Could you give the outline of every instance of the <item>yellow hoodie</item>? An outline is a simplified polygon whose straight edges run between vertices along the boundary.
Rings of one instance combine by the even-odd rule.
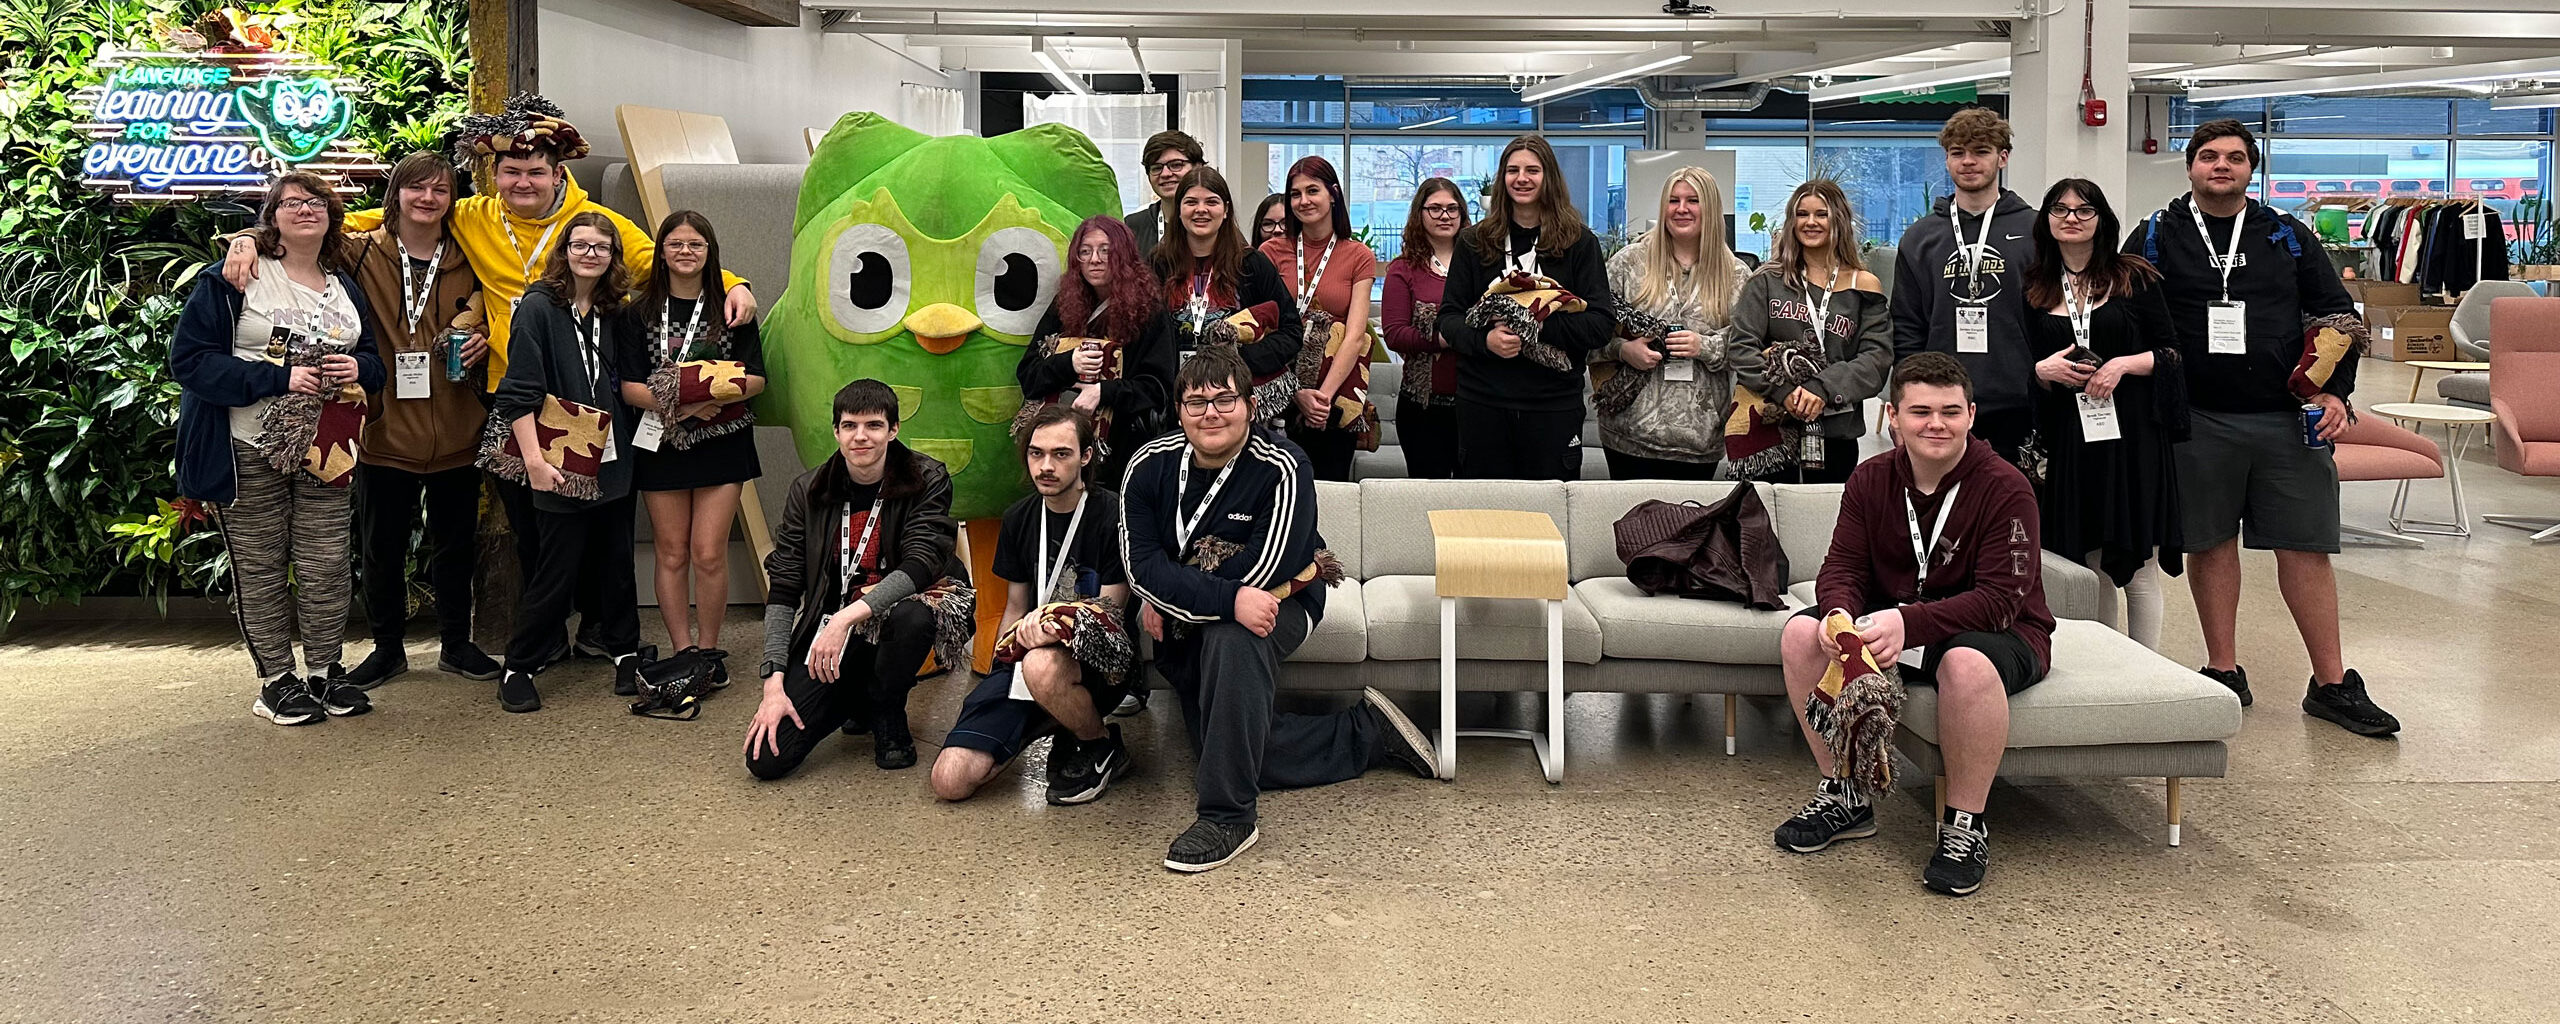
[[[618,229],[625,267],[635,288],[654,270],[655,246],[650,234],[618,213],[595,203],[564,167],[561,202],[549,216],[531,220],[514,215],[501,197],[477,194],[455,202],[447,226],[481,282],[490,342],[488,388],[494,393],[507,368],[513,306],[541,276],[546,261],[561,242],[558,227],[582,212],[593,211],[605,215]],[[350,234],[373,230],[384,221],[383,210],[348,211],[343,229]],[[745,282],[743,278],[724,271],[722,292]]]

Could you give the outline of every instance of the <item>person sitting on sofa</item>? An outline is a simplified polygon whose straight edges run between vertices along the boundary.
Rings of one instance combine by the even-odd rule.
[[[1225,864],[1257,841],[1257,796],[1265,788],[1316,786],[1347,780],[1383,764],[1399,762],[1425,778],[1436,775],[1429,739],[1378,690],[1366,689],[1361,704],[1323,716],[1274,712],[1277,665],[1304,642],[1324,612],[1328,554],[1317,530],[1314,478],[1304,452],[1284,437],[1253,427],[1259,414],[1247,365],[1232,350],[1213,348],[1194,356],[1177,371],[1174,388],[1181,430],[1153,440],[1134,452],[1124,486],[1121,548],[1132,587],[1142,600],[1142,627],[1158,641],[1154,661],[1178,694],[1198,764],[1195,773],[1197,820],[1172,843],[1163,864],[1176,872],[1203,872]]]
[[[1129,588],[1117,545],[1121,499],[1111,490],[1086,485],[1083,477],[1096,456],[1096,424],[1088,412],[1070,405],[1040,406],[1019,433],[1018,445],[1036,493],[1022,498],[1004,513],[991,568],[1007,587],[996,666],[965,700],[932,768],[931,787],[940,800],[968,799],[1031,741],[1054,730],[1056,737],[1048,758],[1048,802],[1059,805],[1083,804],[1098,798],[1132,764],[1118,726],[1102,720],[1132,685],[1141,685],[1123,623]]]
[[[1823,776],[1814,799],[1775,830],[1777,845],[1800,854],[1820,851],[1836,841],[1875,835],[1874,811],[1805,716],[1805,705],[1838,651],[1821,621],[1833,609],[1857,617],[1859,637],[1878,666],[1892,666],[1908,651],[1919,654],[1905,680],[1938,688],[1937,721],[1949,785],[1936,851],[1924,871],[1924,885],[1958,897],[1978,890],[1988,869],[1984,805],[2006,746],[2009,697],[2041,680],[2048,668],[2054,623],[2043,594],[2038,510],[2032,489],[2021,473],[1969,430],[1974,413],[1971,379],[1952,355],[1930,352],[1905,358],[1894,371],[1886,406],[1902,445],[1861,463],[1846,482],[1830,548],[1817,577],[1817,603],[1788,621],[1781,642],[1784,680]]]

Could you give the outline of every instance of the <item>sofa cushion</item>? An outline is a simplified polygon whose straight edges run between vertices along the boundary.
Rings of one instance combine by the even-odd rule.
[[[1601,636],[1601,652],[1605,657],[1751,665],[1780,665],[1779,640],[1791,611],[1761,611],[1730,602],[1646,595],[1623,576],[1590,578],[1574,585],[1574,592],[1597,620]]]
[[[1366,604],[1361,585],[1356,581],[1347,580],[1326,592],[1325,613],[1308,636],[1286,660],[1292,662],[1335,664],[1358,664],[1367,656]]]
[[[2008,744],[2011,748],[2226,740],[2240,732],[2243,714],[2237,697],[2226,688],[2096,622],[2062,618],[2053,639],[2054,665],[2046,679],[2009,698],[2010,724]],[[1935,720],[1937,691],[1929,686],[1911,686],[1902,721],[1905,728],[1932,744],[1940,741]]]
[[[1828,552],[1841,499],[1843,485],[1780,485],[1764,490],[1775,531],[1788,561],[1788,584],[1813,579]]]
[[[2484,409],[2489,406],[2489,375],[2484,372],[2460,372],[2448,374],[2440,379],[2437,386],[2439,396],[2450,401],[2463,402]]]
[[[1635,506],[1651,498],[1671,502],[1694,501],[1707,506],[1724,499],[1735,485],[1732,481],[1705,482],[1648,480],[1632,481],[1586,480],[1565,485],[1569,522],[1567,538],[1571,579],[1578,580],[1625,575],[1626,565],[1617,558],[1615,523]]]
[[[1367,622],[1367,657],[1383,661],[1436,660],[1440,655],[1440,609],[1433,576],[1401,574],[1373,577],[1362,584]],[[1458,600],[1457,641],[1463,658],[1485,660],[1544,661],[1547,638],[1544,602],[1531,600],[1462,598]],[[1596,664],[1602,655],[1599,622],[1579,597],[1569,593],[1563,609],[1564,659],[1571,664]]]
[[[1318,528],[1327,548],[1340,560],[1346,573],[1356,576],[1361,565],[1364,536],[1359,485],[1347,482],[1317,481],[1315,485],[1318,515]],[[1348,587],[1336,587],[1332,593],[1338,594]]]
[[[1383,479],[1364,481],[1360,486],[1363,537],[1377,540],[1363,545],[1364,556],[1356,575],[1364,580],[1396,575],[1432,576],[1436,571],[1436,554],[1428,513],[1436,509],[1491,509],[1539,512],[1552,517],[1561,533],[1567,528],[1564,488],[1553,481]]]

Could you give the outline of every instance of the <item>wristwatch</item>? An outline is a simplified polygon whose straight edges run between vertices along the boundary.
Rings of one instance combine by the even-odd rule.
[[[768,679],[775,675],[785,673],[787,669],[784,663],[772,660],[766,660],[761,663],[759,670],[759,680]]]

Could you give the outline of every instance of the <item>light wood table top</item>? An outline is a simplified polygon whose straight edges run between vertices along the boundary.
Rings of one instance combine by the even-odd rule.
[[[2433,403],[2383,403],[2369,407],[2369,411],[2394,419],[2429,423],[2452,424],[2475,424],[2492,422],[2498,417],[2487,411]]]
[[[2484,372],[2490,369],[2490,364],[2485,362],[2430,360],[2412,360],[2403,364],[2419,369],[2460,372]]]
[[[1542,513],[1499,510],[1441,509],[1428,512],[1436,553],[1436,594],[1443,597],[1477,597],[1564,600],[1568,594],[1569,570],[1565,542],[1552,517]]]

